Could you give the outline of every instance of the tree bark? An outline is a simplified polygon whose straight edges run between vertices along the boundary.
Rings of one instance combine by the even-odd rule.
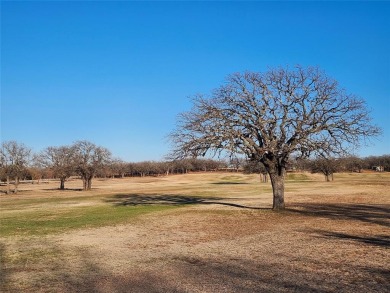
[[[60,190],[64,190],[66,188],[64,186],[65,182],[65,178],[60,178]]]
[[[7,184],[7,189],[6,193],[9,194],[10,194],[10,178],[7,174],[6,178]]]
[[[19,178],[18,176],[15,177],[14,186],[14,193],[16,194],[18,192]]]
[[[269,173],[273,190],[273,210],[284,210],[285,208],[284,198],[285,180],[285,168],[281,168],[280,172],[275,172]]]
[[[86,191],[87,189],[88,184],[87,183],[87,178],[84,177],[82,178],[83,182],[83,190]]]
[[[92,181],[92,177],[89,177],[87,183],[87,190],[91,190]]]

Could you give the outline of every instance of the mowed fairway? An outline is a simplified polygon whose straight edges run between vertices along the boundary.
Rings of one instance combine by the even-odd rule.
[[[240,173],[196,173],[192,174],[157,177],[93,180],[92,191],[84,192],[78,190],[82,185],[80,180],[66,182],[64,191],[57,190],[59,183],[21,184],[19,195],[0,195],[0,287],[0,292],[390,292],[390,173],[335,174],[334,182],[325,182],[322,176],[305,173],[288,174],[286,185],[286,211],[278,213],[272,211],[272,192],[270,183],[260,183],[259,175],[244,175]]]

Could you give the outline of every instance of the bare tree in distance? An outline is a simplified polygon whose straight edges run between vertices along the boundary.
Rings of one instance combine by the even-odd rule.
[[[264,165],[270,177],[273,190],[273,210],[281,210],[285,208],[284,196],[286,169],[290,156],[305,157],[315,154],[326,156],[338,156],[346,154],[360,145],[366,139],[380,134],[380,129],[371,124],[371,119],[364,100],[341,89],[337,82],[329,77],[318,68],[297,66],[292,69],[288,68],[271,69],[265,73],[249,72],[232,74],[227,79],[225,84],[213,91],[210,96],[198,95],[193,98],[193,110],[180,114],[177,128],[170,135],[173,146],[171,157],[195,157],[204,155],[243,154],[249,159],[260,162]]]
[[[337,172],[341,169],[340,162],[337,160],[333,158],[328,158],[320,157],[313,160],[312,160],[310,164],[311,166],[311,172],[314,173],[322,173],[325,177],[325,181],[329,182],[334,180],[333,174]]]
[[[364,160],[367,165],[370,169],[372,169],[376,170],[377,167],[383,167],[383,171],[390,171],[390,154],[384,154],[386,155],[376,156],[370,156],[365,158]]]
[[[10,193],[10,178],[14,178],[14,193],[18,193],[18,187],[20,178],[27,174],[27,166],[30,161],[31,149],[22,143],[19,143],[15,141],[6,141],[8,142],[3,142],[0,151],[0,159],[1,167],[6,178],[7,184],[7,193]]]
[[[38,159],[41,163],[44,166],[51,169],[53,172],[54,177],[60,179],[60,185],[59,189],[64,190],[65,188],[65,182],[69,177],[75,173],[75,151],[73,147],[67,146],[60,146],[58,147],[48,147],[43,151],[39,154]]]
[[[75,168],[76,172],[80,175],[83,181],[83,190],[90,190],[92,185],[92,180],[96,173],[102,168],[111,162],[111,152],[107,149],[103,147],[94,144],[88,141],[76,141],[72,147],[75,157]]]
[[[31,161],[30,166],[28,169],[28,171],[30,175],[32,180],[32,183],[33,185],[36,180],[37,184],[40,184],[41,179],[47,174],[47,169],[45,165],[46,164],[43,164],[40,154],[39,153],[37,154],[33,154]]]
[[[122,159],[117,158],[113,160],[112,160],[111,164],[111,168],[112,168],[115,175],[119,175],[122,178],[124,178],[125,175],[127,170],[127,163],[122,160]]]
[[[356,156],[349,156],[351,157],[347,157],[343,158],[343,164],[345,169],[350,172],[356,172],[361,173],[363,169],[367,168],[368,167],[364,160],[363,159]]]
[[[261,162],[251,160],[253,161],[247,161],[243,168],[245,173],[249,174],[254,173],[260,174],[260,181],[266,183],[264,182],[268,182],[267,171],[265,167]]]

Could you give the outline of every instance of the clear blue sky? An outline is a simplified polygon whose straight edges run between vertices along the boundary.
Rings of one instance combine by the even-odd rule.
[[[208,93],[222,83],[228,74],[244,70],[262,71],[270,67],[301,64],[319,66],[329,75],[338,80],[345,89],[366,99],[375,123],[384,129],[383,136],[358,152],[360,156],[390,154],[390,2],[151,2],[101,1],[27,2],[1,1],[1,141],[17,140],[38,151],[48,146],[66,145],[78,140],[89,140],[110,149],[114,155],[128,161],[159,160],[170,150],[165,136],[174,129],[177,114],[190,108],[188,97],[197,93]]]

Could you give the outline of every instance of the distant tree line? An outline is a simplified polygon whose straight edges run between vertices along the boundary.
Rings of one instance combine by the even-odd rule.
[[[117,158],[113,158],[111,153],[107,148],[100,146],[88,141],[77,141],[71,145],[61,146],[50,146],[37,153],[33,153],[29,147],[22,143],[14,141],[7,141],[2,143],[0,151],[0,181],[6,184],[6,193],[11,193],[11,183],[13,187],[12,193],[17,193],[19,184],[21,180],[32,180],[38,183],[43,179],[58,179],[60,182],[59,189],[65,189],[65,183],[71,176],[78,176],[82,179],[83,185],[83,190],[90,190],[92,186],[92,182],[93,178],[109,178],[131,176],[137,176],[141,177],[150,176],[159,176],[173,174],[183,174],[193,171],[214,171],[228,168],[228,163],[209,159],[187,159],[172,161],[158,161],[126,162]]]
[[[19,183],[21,179],[30,179],[39,181],[44,178],[56,178],[60,180],[60,189],[64,189],[66,180],[71,176],[75,175],[80,176],[83,182],[83,190],[90,190],[92,185],[92,180],[99,172],[103,168],[111,161],[111,154],[109,150],[103,147],[99,146],[87,141],[78,141],[69,146],[52,147],[48,147],[39,153],[33,154],[30,148],[23,144],[15,141],[2,142],[0,153],[0,179],[8,184],[6,192],[10,194],[10,184],[12,180],[14,187],[13,192],[17,193]]]
[[[172,161],[152,161],[130,162],[126,162],[119,159],[115,159],[109,164],[100,170],[99,177],[117,177],[135,177],[158,176],[163,176],[173,174],[185,174],[190,172],[209,171],[215,171],[227,168],[227,163],[223,161],[218,161],[210,159],[187,159]]]
[[[8,141],[2,143],[0,151],[0,180],[7,185],[6,192],[11,193],[11,183],[13,187],[12,192],[17,193],[20,180],[32,180],[38,183],[43,179],[56,179],[60,181],[59,189],[65,189],[65,182],[72,176],[81,177],[83,184],[82,190],[91,190],[93,178],[112,178],[156,176],[166,176],[172,174],[185,174],[189,172],[229,171],[261,174],[262,182],[267,182],[267,171],[261,162],[248,161],[243,158],[232,158],[225,160],[203,159],[189,159],[158,161],[126,162],[117,158],[113,158],[111,152],[106,148],[87,141],[78,141],[68,146],[51,146],[37,153],[33,153],[29,147],[16,141]],[[335,172],[360,172],[366,169],[377,171],[390,171],[390,155],[362,157],[357,157],[301,159],[291,160],[287,170],[306,171],[324,174],[326,180],[331,181]]]
[[[364,170],[370,170],[378,172],[390,172],[390,155],[383,155],[381,156],[371,156],[362,158],[355,156],[344,157],[340,158],[322,157],[303,159],[299,159],[291,160],[287,168],[290,171],[306,171],[314,173],[319,173],[324,175],[327,182],[333,180],[333,174],[340,172],[356,172],[360,173]],[[260,163],[251,161],[243,166],[244,173],[259,173],[265,175],[266,171],[265,167]]]

